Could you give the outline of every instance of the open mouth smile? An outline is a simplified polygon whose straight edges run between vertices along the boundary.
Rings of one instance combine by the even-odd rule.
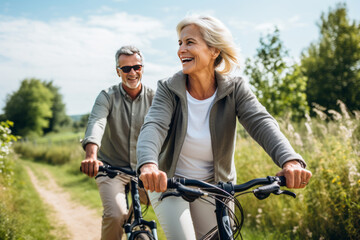
[[[181,58],[182,65],[183,64],[185,64],[192,61],[194,59],[192,58]]]

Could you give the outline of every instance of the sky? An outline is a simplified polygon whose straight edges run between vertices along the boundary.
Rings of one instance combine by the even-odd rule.
[[[229,28],[233,35],[243,67],[245,59],[255,56],[260,37],[273,32],[276,25],[280,31],[280,37],[292,60],[298,61],[303,51],[313,42],[319,40],[319,24],[321,13],[326,14],[340,2],[346,2],[349,18],[360,23],[360,0],[255,0],[251,1],[241,0],[204,0],[200,1],[188,0],[177,1],[153,0],[64,0],[60,1],[54,0],[0,0],[0,113],[3,113],[7,96],[18,90],[23,79],[34,78],[52,82],[59,87],[66,107],[66,113],[70,115],[85,114],[90,112],[96,97],[101,90],[121,82],[115,71],[115,53],[121,46],[131,44],[137,46],[145,55],[143,83],[155,89],[158,80],[169,77],[182,69],[177,56],[178,41],[175,29],[178,22],[188,15],[195,14],[206,14],[218,18]],[[242,71],[236,74],[242,75]]]

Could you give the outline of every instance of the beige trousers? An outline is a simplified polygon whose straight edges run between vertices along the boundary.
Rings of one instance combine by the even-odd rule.
[[[119,175],[112,179],[108,177],[100,177],[96,179],[99,191],[103,206],[102,228],[101,235],[101,240],[121,240],[123,232],[123,227],[122,227],[126,220],[126,216],[128,212],[126,204],[125,191],[125,186],[130,182],[130,178],[123,175]]]
[[[204,235],[213,228],[216,224],[215,206],[203,200],[199,199],[189,203],[180,197],[169,197],[159,201],[161,193],[153,192],[154,193],[148,192],[152,206],[168,240],[189,240],[198,239]],[[208,198],[208,200],[214,203],[214,199]]]

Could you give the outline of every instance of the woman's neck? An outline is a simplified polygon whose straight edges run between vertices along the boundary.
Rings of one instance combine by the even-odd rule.
[[[202,100],[206,99],[210,97],[215,93],[217,86],[216,80],[215,77],[215,73],[213,70],[212,72],[208,72],[200,74],[189,74],[188,77],[186,85],[187,86],[187,90],[191,96],[195,98],[195,99]]]

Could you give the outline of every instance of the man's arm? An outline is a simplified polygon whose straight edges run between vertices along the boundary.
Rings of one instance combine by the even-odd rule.
[[[103,164],[101,161],[97,160],[97,153],[99,149],[104,132],[107,121],[107,117],[109,113],[110,109],[110,104],[109,99],[103,90],[98,96],[96,100],[90,115],[87,128],[85,133],[85,137],[83,141],[82,140],[82,145],[86,153],[85,158],[81,163],[82,172],[83,172],[89,176],[92,177],[96,176],[98,172],[98,167]]]
[[[86,154],[85,158],[86,159],[81,162],[82,173],[83,172],[88,175],[88,176],[93,177],[97,175],[99,166],[104,164],[101,161],[97,160],[97,155],[98,147],[96,144],[92,143],[88,143],[85,147]]]

